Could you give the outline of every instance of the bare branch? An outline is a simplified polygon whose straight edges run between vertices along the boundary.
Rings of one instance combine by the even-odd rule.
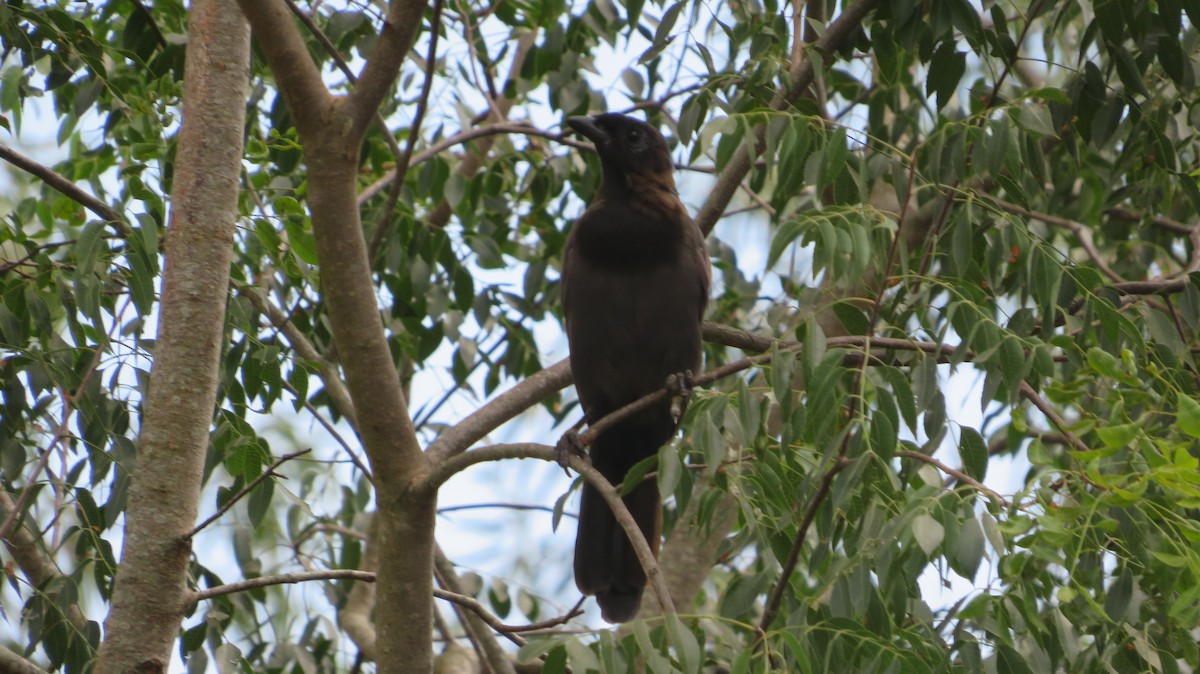
[[[895,454],[902,457],[914,459],[934,466],[943,472],[953,477],[962,483],[966,484],[987,495],[1002,505],[1007,508],[1011,505],[1010,501],[1000,494],[960,470],[951,467],[931,456],[908,450],[897,450]]]
[[[433,464],[439,466],[451,456],[461,453],[499,426],[555,392],[570,384],[571,378],[569,362],[565,359],[525,379],[491,401],[446,431],[431,444],[426,452]]]
[[[666,612],[674,614],[674,607],[656,560],[648,544],[615,488],[585,459],[576,455],[568,455],[569,467],[581,475],[604,499],[612,511],[615,518],[629,538],[646,574],[650,586]],[[439,485],[452,475],[478,463],[508,459],[532,458],[548,461],[559,461],[559,456],[555,447],[534,443],[495,444],[452,456],[432,470],[426,479],[429,486]]]
[[[743,144],[731,159],[711,189],[708,197],[696,215],[696,222],[706,234],[711,231],[722,215],[736,190],[751,169],[751,156]],[[844,8],[841,14],[828,27],[822,36],[811,45],[824,55],[830,55],[857,29],[868,12],[878,4],[879,0],[858,0]],[[815,75],[812,59],[803,59],[796,67],[789,69],[789,88],[785,91],[780,91],[772,106],[775,110],[784,110],[813,82]],[[765,141],[766,125],[760,125],[756,131],[756,141],[759,145]]]
[[[0,645],[0,671],[4,674],[47,674],[47,672],[8,648]]]
[[[275,476],[274,471],[286,461],[311,452],[311,447],[284,455],[274,462],[257,477],[230,498],[211,516],[195,527],[186,537],[191,539],[210,524],[220,518],[239,501],[267,478]]]
[[[0,144],[0,158],[40,179],[46,184],[78,203],[102,219],[122,237],[130,236],[133,229],[116,210],[104,203],[49,167],[5,145]]]
[[[316,136],[329,121],[334,99],[325,86],[290,12],[285,4],[277,0],[239,0],[239,5],[251,25],[254,37],[262,50],[302,136]]]
[[[353,129],[351,137],[358,138],[376,113],[384,97],[390,90],[409,51],[421,24],[423,14],[427,4],[427,0],[393,0],[389,3],[388,12],[377,40],[357,83],[346,100]]]
[[[480,602],[473,597],[440,589],[434,589],[434,596],[471,610],[496,632],[504,635],[519,646],[525,645],[525,640],[516,635],[522,633],[546,629],[566,623],[584,613],[581,607],[586,598],[582,598],[567,613],[544,620],[524,625],[512,625],[503,623]]]
[[[1085,452],[1090,451],[1090,447],[1076,436],[1069,429],[1069,423],[1059,415],[1057,411],[1026,382],[1022,380],[1019,392],[1044,414],[1059,430],[1076,450]]]
[[[281,584],[293,584],[312,581],[348,579],[374,583],[376,579],[376,573],[349,569],[332,569],[318,571],[291,573],[260,577],[191,592],[186,599],[186,609],[197,603],[220,596]]]

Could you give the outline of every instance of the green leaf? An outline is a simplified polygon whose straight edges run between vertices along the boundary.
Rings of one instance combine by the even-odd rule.
[[[269,510],[274,491],[275,484],[273,478],[267,478],[258,484],[248,495],[247,510],[251,525],[256,528],[260,527]]]
[[[1138,435],[1141,425],[1134,423],[1100,427],[1096,429],[1097,434],[1106,448],[1120,448],[1129,446],[1132,440]]]
[[[996,649],[996,668],[997,674],[1034,674],[1025,659],[1019,652],[1009,646],[1003,644],[999,644]]]
[[[975,479],[982,482],[986,476],[989,458],[988,445],[977,430],[965,426],[960,428],[960,437],[959,450],[964,472]]]
[[[761,421],[761,407],[758,399],[751,391],[745,379],[739,378],[738,383],[737,413],[741,434],[738,439],[743,446],[752,446],[760,431]]]
[[[666,614],[664,618],[665,626],[671,642],[680,662],[682,671],[686,673],[699,673],[703,661],[699,644],[695,636],[683,623],[676,614]]]
[[[978,519],[969,516],[961,525],[955,545],[955,553],[956,571],[969,580],[973,580],[982,560],[984,552],[984,534]]]
[[[1200,404],[1194,399],[1188,396],[1180,394],[1177,398],[1178,403],[1177,418],[1177,424],[1180,430],[1188,435],[1196,438],[1200,438]]]
[[[845,328],[848,335],[866,335],[870,328],[867,316],[858,308],[846,302],[837,302],[831,306],[834,313]]]
[[[657,482],[660,493],[665,496],[674,493],[679,482],[683,467],[677,450],[671,443],[659,448],[657,467],[658,467]],[[710,466],[715,473],[716,466]]]
[[[929,70],[925,88],[926,95],[936,94],[938,110],[944,108],[955,92],[966,69],[966,53],[957,51],[953,40],[946,40],[936,51],[929,63]]]
[[[928,557],[932,557],[944,539],[945,529],[941,523],[928,514],[922,513],[913,520],[912,529],[915,540]]]
[[[285,217],[283,219],[288,239],[289,249],[303,262],[308,265],[318,265],[315,239],[311,231],[306,226],[306,221],[298,217]]]
[[[653,642],[646,622],[642,620],[633,622],[633,633],[640,653],[653,674],[671,674],[672,669],[669,662],[661,655],[657,647]]]
[[[1104,609],[1110,619],[1116,622],[1122,622],[1128,619],[1127,613],[1133,599],[1134,583],[1132,574],[1127,567],[1120,574],[1109,588],[1104,604]]]

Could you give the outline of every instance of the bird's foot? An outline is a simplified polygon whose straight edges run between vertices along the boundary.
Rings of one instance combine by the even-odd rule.
[[[565,432],[560,438],[556,444],[555,449],[555,460],[564,470],[568,477],[570,477],[569,464],[570,456],[573,454],[587,459],[587,454],[581,441],[579,435],[577,428],[572,428]]]
[[[677,426],[681,422],[686,411],[694,384],[694,375],[689,369],[681,372],[672,374],[667,377],[666,388],[671,398],[671,414]]]

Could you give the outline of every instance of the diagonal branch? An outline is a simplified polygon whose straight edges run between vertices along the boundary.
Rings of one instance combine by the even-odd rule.
[[[421,24],[422,17],[427,4],[427,0],[392,0],[378,38],[354,88],[347,98],[347,106],[352,137],[358,138],[370,122],[398,76],[400,66],[406,58]]]
[[[262,482],[268,478],[275,476],[274,471],[287,461],[311,452],[311,447],[302,450],[284,455],[275,461],[258,476],[225,502],[214,514],[195,527],[186,537],[192,538],[210,524],[218,519]]]
[[[751,169],[751,156],[744,143],[731,159],[712,188],[708,197],[696,215],[696,222],[706,234],[712,230],[728,205],[733,195]],[[830,24],[822,36],[812,43],[812,47],[826,56],[830,55],[858,28],[867,14],[878,4],[880,0],[858,0],[845,8],[838,18]],[[815,75],[813,59],[803,59],[789,69],[789,85],[786,90],[780,91],[772,106],[775,110],[785,110],[813,82]],[[759,125],[755,132],[757,148],[765,142],[766,125]]]
[[[1005,507],[1009,507],[1011,503],[1004,496],[971,477],[961,470],[956,469],[933,457],[922,453],[908,450],[896,450],[895,455],[916,460],[932,465],[962,483],[968,485],[990,497]]]
[[[599,493],[608,505],[617,521],[629,538],[646,574],[649,584],[666,613],[675,613],[669,592],[653,553],[617,491],[610,482],[583,457],[572,454],[567,457],[569,467],[574,470]],[[529,458],[550,461],[560,461],[560,455],[554,447],[535,443],[512,443],[483,447],[451,457],[432,471],[427,478],[431,487],[436,487],[453,475],[472,465],[496,460]]]
[[[129,236],[132,232],[132,228],[117,211],[49,167],[5,145],[0,144],[0,158],[40,179],[45,183],[103,219],[122,237]]]
[[[306,136],[317,134],[330,119],[334,98],[328,91],[287,6],[278,0],[239,0],[239,5],[252,27],[253,36],[264,53],[300,133]]]

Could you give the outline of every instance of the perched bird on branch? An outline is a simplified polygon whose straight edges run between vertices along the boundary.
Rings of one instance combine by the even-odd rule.
[[[572,229],[565,247],[562,270],[562,294],[572,370],[580,403],[590,424],[646,394],[663,388],[671,374],[687,375],[699,368],[701,360],[701,322],[711,282],[711,271],[702,233],[678,198],[667,142],[653,126],[623,115],[605,114],[567,120],[571,128],[594,143],[604,173],[599,191]],[[647,579],[630,542],[599,493],[585,483],[582,494],[574,563],[577,587],[586,595],[595,595],[605,620],[623,623],[636,615]],[[668,442],[678,427],[669,399],[620,421],[593,440],[589,452],[592,465],[614,484],[621,483],[629,469]],[[661,525],[661,501],[656,482],[649,478],[624,497],[624,502],[657,556]]]

